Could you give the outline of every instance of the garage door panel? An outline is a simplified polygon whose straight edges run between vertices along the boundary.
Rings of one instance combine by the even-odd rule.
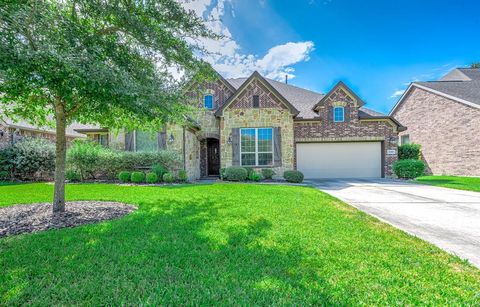
[[[301,143],[297,144],[297,169],[303,172],[306,179],[323,178],[376,178],[381,177],[381,142],[347,142],[345,143]]]

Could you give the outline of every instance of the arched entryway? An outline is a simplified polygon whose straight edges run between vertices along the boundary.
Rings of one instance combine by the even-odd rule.
[[[219,139],[209,138],[207,140],[207,175],[210,176],[217,176],[219,175],[220,167],[220,156]]]
[[[219,176],[220,168],[220,147],[219,138],[215,136],[211,137],[206,137],[201,140],[201,177],[215,176]]]

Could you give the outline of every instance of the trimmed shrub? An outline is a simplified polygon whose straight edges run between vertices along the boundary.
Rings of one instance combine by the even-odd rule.
[[[399,160],[418,160],[420,159],[421,149],[421,145],[417,144],[406,144],[398,146],[398,154]]]
[[[250,175],[254,172],[256,171],[252,168],[250,167],[244,167],[244,168],[247,172],[247,180],[249,180]]]
[[[131,173],[127,171],[123,171],[118,174],[118,178],[121,182],[125,183],[130,182],[131,177]]]
[[[226,168],[220,168],[219,175],[220,175],[220,179],[223,180],[225,179],[225,176]]]
[[[262,180],[263,178],[263,176],[255,171],[252,171],[248,176],[248,180],[258,182]]]
[[[95,174],[99,169],[99,161],[100,153],[105,150],[102,146],[92,141],[88,140],[74,140],[67,152],[67,162],[70,168],[76,171],[80,174],[82,181],[86,179],[95,179]]]
[[[188,180],[188,173],[184,170],[180,170],[178,174],[178,180],[181,182],[187,182]]]
[[[132,172],[131,175],[131,182],[136,183],[141,183],[145,182],[145,173],[141,172]]]
[[[79,173],[77,171],[71,170],[67,170],[65,174],[66,179],[70,182],[77,182],[81,181],[81,177]]]
[[[162,179],[163,181],[163,175],[169,171],[164,167],[163,166],[158,164],[154,164],[151,169],[151,171],[155,173],[161,181]]]
[[[268,169],[262,169],[261,172],[264,178],[267,179],[272,179],[275,174],[275,173],[272,169],[266,168]]]
[[[166,183],[173,183],[175,179],[175,178],[173,174],[174,173],[168,172],[163,175],[163,181]]]
[[[6,171],[11,173],[16,178],[22,180],[49,179],[53,178],[53,174],[55,167],[55,145],[49,141],[43,138],[24,138],[20,141],[3,149],[2,150],[1,158],[3,161],[1,171]]]
[[[425,164],[423,161],[419,160],[409,159],[411,160],[399,160],[393,164],[393,170],[396,176],[400,178],[407,179],[413,179],[423,175],[425,170]]]
[[[284,175],[284,179],[288,182],[295,183],[299,183],[303,182],[304,176],[302,172],[295,170],[288,170],[290,171],[285,171],[283,177]]]
[[[248,174],[247,169],[243,168],[244,167],[233,166],[231,167],[226,168],[225,173],[225,179],[229,181],[243,181],[247,179]]]
[[[158,182],[158,178],[157,174],[153,172],[150,172],[146,174],[146,182],[150,184],[153,184]]]
[[[110,179],[113,179],[119,172],[124,170],[133,171],[139,168],[151,168],[152,172],[155,172],[160,179],[164,173],[160,174],[152,167],[157,164],[166,170],[177,170],[180,166],[182,161],[180,156],[177,152],[170,150],[165,150],[154,152],[132,152],[116,151],[105,149],[100,154],[98,165],[100,173]]]

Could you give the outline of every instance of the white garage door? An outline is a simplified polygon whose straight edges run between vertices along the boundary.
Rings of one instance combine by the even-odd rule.
[[[306,179],[321,178],[377,178],[381,177],[381,142],[347,142],[343,143],[297,143],[297,169],[304,173]]]

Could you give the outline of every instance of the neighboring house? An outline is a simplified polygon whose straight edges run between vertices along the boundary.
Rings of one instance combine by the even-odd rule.
[[[307,178],[372,178],[392,175],[392,165],[397,159],[398,132],[406,129],[393,118],[365,108],[364,103],[351,89],[341,82],[336,85],[325,95],[262,77],[259,73],[255,72],[249,78],[225,79],[219,77],[218,81],[203,85],[201,94],[192,94],[192,99],[198,108],[194,118],[197,124],[187,127],[168,125],[156,135],[146,132],[137,131],[132,133],[122,131],[110,133],[106,129],[96,128],[75,129],[80,132],[116,148],[135,151],[171,148],[182,153],[184,164],[190,179],[219,175],[220,169],[234,165],[257,168],[273,168],[276,173],[281,176],[285,170],[297,169],[303,172]]]
[[[22,120],[18,121],[14,121],[9,118],[1,117],[0,120],[0,147],[3,146],[14,143],[20,140],[25,137],[41,137],[52,141],[53,143],[55,140],[55,129],[47,127],[38,127],[30,124]],[[85,138],[85,135],[77,132],[73,129],[85,127],[87,126],[77,124],[67,127],[66,133],[67,143],[69,143],[73,140],[79,138]]]
[[[422,147],[422,154],[429,171],[434,174],[480,176],[480,69],[459,68],[452,71],[438,81],[428,82],[415,82],[411,84],[392,110],[390,114],[408,127],[408,131],[401,133],[401,143],[419,143]]]

